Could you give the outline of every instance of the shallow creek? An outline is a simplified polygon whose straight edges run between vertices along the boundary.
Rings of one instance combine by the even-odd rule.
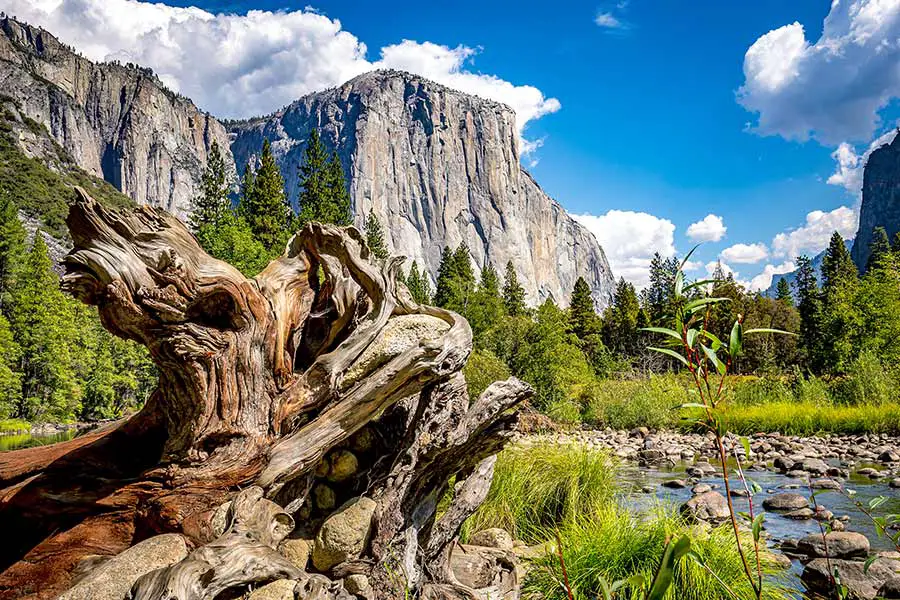
[[[671,503],[678,507],[692,497],[690,478],[684,471],[693,463],[682,461],[670,466],[643,466],[624,460],[618,470],[624,505],[639,511],[648,509],[660,502]],[[856,474],[856,469],[868,466],[879,467],[884,465],[862,463],[856,466],[848,480],[844,483],[845,487],[857,491],[853,499],[836,490],[817,490],[816,499],[818,504],[832,511],[836,518],[846,515],[851,517],[846,524],[847,530],[864,534],[870,541],[873,551],[895,549],[888,538],[879,538],[871,520],[854,505],[857,500],[867,507],[870,499],[885,495],[889,499],[876,510],[877,514],[900,513],[900,490],[890,488],[886,481],[876,481]],[[767,470],[745,472],[748,481],[754,481],[763,489],[753,496],[754,512],[759,515],[764,499],[773,493],[788,491],[798,493],[808,497],[811,493],[804,480]],[[801,538],[809,534],[821,532],[816,520],[792,520],[773,512],[767,512],[764,524],[770,545],[776,546],[784,540]],[[799,560],[792,559],[792,572],[791,585],[799,591],[804,589],[799,577],[803,567]],[[721,474],[704,477],[701,482],[719,486],[718,491],[725,493]],[[680,478],[689,484],[680,490],[663,487],[662,483]],[[746,512],[749,507],[748,498],[736,497],[734,501],[735,510]],[[743,487],[740,481],[731,481],[732,487]],[[652,486],[655,490],[649,494],[641,490]],[[839,461],[829,459],[828,463],[837,466]],[[803,597],[798,591],[798,598]]]

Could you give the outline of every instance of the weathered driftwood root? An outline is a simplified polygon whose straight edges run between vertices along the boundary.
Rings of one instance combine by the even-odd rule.
[[[0,544],[0,598],[50,598],[70,585],[73,568],[89,555],[110,555],[159,532],[182,532],[196,548],[183,562],[144,576],[131,591],[134,598],[208,598],[281,576],[298,581],[296,592],[323,598],[347,597],[332,580],[350,574],[366,574],[377,598],[403,597],[406,591],[462,589],[449,568],[449,555],[463,521],[485,497],[493,472],[492,456],[503,446],[514,419],[513,409],[530,395],[529,387],[515,379],[497,383],[470,403],[461,369],[471,349],[471,329],[456,313],[416,304],[396,278],[400,261],[374,261],[356,229],[310,224],[293,237],[284,254],[253,280],[206,254],[179,220],[160,210],[145,207],[122,213],[106,210],[82,193],[67,219],[75,247],[66,259],[65,289],[84,302],[97,306],[105,328],[147,346],[160,372],[159,386],[140,413],[123,422],[66,444],[0,455],[0,521],[13,532],[15,542]],[[309,575],[277,554],[278,542],[297,525],[296,535],[310,536],[348,500],[362,496],[375,503],[361,549]],[[438,517],[436,506],[456,481],[450,506]],[[225,531],[215,523],[227,501],[231,518]]]

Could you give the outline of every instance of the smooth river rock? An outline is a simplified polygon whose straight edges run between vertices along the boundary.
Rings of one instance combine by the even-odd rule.
[[[795,493],[779,493],[767,498],[763,500],[763,506],[766,510],[777,511],[790,511],[809,507],[809,502],[806,497]]]
[[[798,551],[813,558],[826,557],[841,559],[866,558],[870,551],[870,544],[868,539],[860,533],[842,531],[844,532],[829,532],[824,537],[820,534],[811,534],[798,541]]]
[[[858,600],[870,600],[876,597],[878,590],[886,581],[895,577],[899,562],[890,559],[880,558],[874,561],[865,572],[865,562],[836,559],[817,558],[806,564],[801,576],[802,580],[811,591],[826,594],[830,591],[831,583],[829,565],[838,572],[842,584],[847,586],[850,593],[850,598]]]
[[[350,500],[325,520],[316,537],[312,555],[312,563],[318,571],[327,571],[337,564],[353,558],[358,558],[364,549],[369,537],[371,522],[376,506],[375,501],[364,496]]]
[[[728,507],[727,500],[721,493],[714,491],[710,491],[696,495],[681,506],[680,510],[682,514],[688,517],[703,521],[714,522],[712,523],[722,522],[730,518],[730,513]]]
[[[185,558],[188,554],[185,539],[180,534],[163,534],[146,539],[102,563],[91,571],[71,588],[59,596],[56,600],[122,600],[138,578],[145,574],[160,568],[167,567]]]

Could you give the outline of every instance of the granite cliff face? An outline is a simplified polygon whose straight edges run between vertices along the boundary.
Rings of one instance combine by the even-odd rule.
[[[228,139],[224,127],[212,117],[198,110],[190,101],[167,90],[149,70],[110,63],[96,64],[78,55],[47,32],[5,17],[0,22],[0,92],[16,101],[24,115],[44,126],[52,136],[83,169],[110,182],[138,203],[157,205],[183,217],[187,215],[205,163],[208,150],[214,138],[227,151]]]
[[[339,87],[306,96],[268,118],[230,124],[232,151],[240,170],[260,149],[263,139],[270,139],[294,203],[298,195],[297,171],[310,130],[317,128],[325,144],[339,155],[349,179],[356,223],[360,227],[372,208],[385,227],[389,249],[427,266],[432,275],[437,272],[442,248],[466,242],[478,267],[489,261],[502,273],[508,260],[513,262],[532,304],[549,297],[565,305],[578,276],[583,276],[592,287],[597,306],[607,305],[614,283],[606,257],[593,235],[575,221],[548,195],[520,165],[514,112],[507,106],[458,92],[411,74],[392,71],[366,73]]]
[[[882,146],[871,153],[864,168],[862,199],[858,229],[852,251],[853,260],[860,270],[864,269],[869,257],[869,248],[872,238],[873,229],[880,226],[885,228],[891,241],[900,228],[900,135],[896,135],[891,143]]]

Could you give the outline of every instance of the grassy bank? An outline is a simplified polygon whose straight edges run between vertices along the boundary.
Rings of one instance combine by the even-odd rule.
[[[900,434],[900,377],[885,369],[876,361],[863,355],[845,376],[829,379],[805,377],[800,374],[766,377],[742,376],[729,379],[724,402],[718,410],[721,417],[729,431],[743,434],[774,431],[800,435],[819,433],[853,434],[878,433]],[[661,375],[635,380],[599,380],[581,392],[578,398],[581,409],[578,420],[589,427],[627,429],[641,426],[672,429],[691,429],[693,425],[679,405],[698,402],[691,380],[685,375]]]
[[[602,598],[602,584],[643,573],[649,581],[657,566],[667,539],[687,534],[700,562],[684,559],[677,564],[674,584],[667,597],[689,600],[709,600],[731,598],[726,586],[740,598],[750,597],[733,538],[727,528],[707,529],[689,525],[671,510],[661,508],[647,515],[636,515],[622,508],[614,496],[615,462],[608,454],[573,447],[547,444],[526,448],[510,448],[499,455],[492,487],[484,504],[465,525],[466,534],[489,527],[502,527],[529,544],[548,542],[558,530],[574,597],[578,600]],[[525,583],[525,589],[549,600],[565,600],[568,596],[560,584],[562,577],[558,556],[551,552],[536,559]],[[766,554],[765,571],[771,581],[763,597],[769,600],[780,600],[791,596],[777,583],[781,573]],[[626,587],[616,597],[621,599],[642,597],[639,589]]]
[[[27,432],[31,430],[31,423],[21,419],[0,419],[0,434],[8,434],[20,432]]]

